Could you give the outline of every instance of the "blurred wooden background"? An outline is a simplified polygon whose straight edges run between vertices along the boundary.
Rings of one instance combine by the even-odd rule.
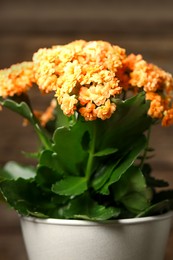
[[[128,53],[141,53],[145,59],[154,63],[173,74],[173,0],[147,0],[143,1],[135,0],[128,1],[124,0],[119,1],[115,0],[89,0],[85,1],[79,0],[64,1],[48,0],[0,0],[0,69],[7,67],[14,63],[20,62],[26,60],[31,60],[32,55],[39,47],[47,47],[58,44],[64,44],[76,39],[95,40],[104,40],[109,41],[114,44],[118,44],[122,47],[126,48]],[[23,129],[21,118],[4,108],[0,115],[0,166],[9,160],[16,160],[22,163],[26,163],[31,162],[24,158],[20,151],[23,150],[31,152],[36,148],[36,139],[31,126]],[[2,205],[0,205],[0,259],[5,260],[26,260],[26,253],[21,235],[18,217],[14,212]],[[159,126],[154,129],[152,136],[152,146],[156,148],[155,157],[152,159],[152,163],[155,175],[166,178],[173,188],[173,127],[163,129]],[[165,260],[173,260],[173,232],[172,230],[168,243]],[[40,106],[39,98],[36,92],[32,94],[34,102]]]

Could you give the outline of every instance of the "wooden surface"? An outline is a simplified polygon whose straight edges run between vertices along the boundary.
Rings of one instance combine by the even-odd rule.
[[[76,39],[95,40],[106,40],[126,48],[128,53],[141,53],[144,58],[173,73],[173,1],[169,0],[137,1],[138,0],[126,1],[116,1],[110,0],[106,1],[92,0],[83,1],[75,0],[71,1],[39,0],[0,0],[0,69],[25,60],[31,60],[32,55],[39,47],[47,47],[58,44],[64,44]],[[37,146],[36,138],[31,127],[23,128],[21,118],[4,108],[0,115],[0,166],[9,160],[15,160],[21,163],[31,163],[31,161],[24,158],[20,151],[24,150],[32,153]],[[25,260],[27,259],[20,229],[18,215],[3,205],[0,205],[0,260]],[[152,146],[156,149],[155,156],[152,160],[153,172],[157,176],[165,178],[170,182],[171,187],[173,187],[173,127],[163,129],[157,126],[152,133]],[[170,235],[166,252],[165,260],[173,260],[173,229]],[[31,95],[36,105],[41,106],[39,96],[34,91]]]

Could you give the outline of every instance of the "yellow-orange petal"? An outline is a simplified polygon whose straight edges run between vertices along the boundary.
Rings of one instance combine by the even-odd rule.
[[[109,99],[105,102],[105,105],[100,106],[95,109],[95,110],[97,117],[103,120],[110,118],[112,114],[113,114],[116,109],[116,105],[113,103],[111,103]]]
[[[28,91],[29,88],[33,86],[32,85],[35,81],[34,73],[33,68],[33,63],[31,62],[24,62],[17,64],[13,65],[9,68],[8,69],[0,70],[0,97],[1,95],[4,99],[5,98],[9,96],[19,95],[23,93],[24,92]]]
[[[171,109],[164,111],[164,116],[162,120],[162,126],[169,126],[173,124],[173,108],[169,108]]]

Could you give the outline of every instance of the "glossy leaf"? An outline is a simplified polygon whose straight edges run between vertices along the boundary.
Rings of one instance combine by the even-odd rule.
[[[62,166],[60,161],[59,160],[57,153],[54,152],[49,150],[45,150],[41,153],[39,163],[39,166],[47,166],[45,167],[49,168],[61,175],[65,174],[65,170],[63,168],[63,166]]]
[[[173,201],[169,200],[171,199],[166,199],[164,200],[163,200],[150,206],[143,211],[142,211],[135,217],[143,217],[147,216],[156,215],[162,214],[168,211],[173,209]]]
[[[0,97],[0,104],[5,107],[6,107],[11,110],[19,114],[30,121],[33,124],[37,123],[37,121],[36,123],[32,112],[28,105],[27,103],[26,105],[26,103],[22,101],[19,103],[11,99],[5,99],[5,100]]]
[[[44,218],[46,217],[59,218],[72,218],[102,221],[109,219],[114,219],[120,217],[130,217],[146,215],[165,210],[171,207],[173,203],[168,205],[167,201],[168,197],[173,198],[172,194],[164,193],[157,194],[152,192],[156,186],[165,187],[167,183],[153,179],[150,174],[152,169],[144,163],[140,164],[141,170],[134,166],[140,157],[141,153],[144,149],[149,152],[153,150],[146,147],[146,139],[143,134],[149,128],[153,121],[147,114],[149,106],[149,102],[145,100],[145,93],[140,93],[125,101],[119,100],[112,100],[117,106],[115,113],[109,119],[105,120],[98,119],[92,122],[86,121],[77,113],[70,117],[66,117],[61,110],[59,106],[55,110],[55,118],[50,128],[53,134],[54,127],[56,129],[50,141],[46,133],[42,128],[30,109],[29,103],[23,101],[19,103],[11,99],[4,100],[0,97],[0,103],[10,109],[16,112],[29,120],[34,127],[43,145],[43,149],[36,154],[38,161],[36,174],[34,168],[23,167],[15,163],[10,163],[0,170],[1,175],[0,180],[0,190],[9,204],[21,214]]]
[[[32,180],[25,180],[21,178],[16,179],[18,180],[7,180],[3,182],[0,183],[1,192],[11,207],[15,208],[15,210],[17,210],[19,214],[25,215],[29,215],[29,211],[33,212],[38,211],[38,208],[42,199],[40,191]]]
[[[100,205],[95,201],[90,198],[87,194],[82,194],[84,195],[74,198],[76,199],[71,200],[69,207],[65,210],[64,215],[65,213],[66,218],[73,218],[77,219],[96,220],[103,221],[107,219],[114,218],[118,217],[118,216],[120,213],[120,209],[115,207],[106,207],[102,205]]]
[[[135,193],[130,193],[125,196],[121,199],[121,201],[128,210],[136,214],[137,214],[142,211],[146,210],[150,205],[150,204],[144,192],[144,194],[137,192],[133,192]]]
[[[8,175],[6,175],[8,179],[13,179],[15,180],[21,177],[21,178],[26,179],[34,178],[36,173],[36,172],[35,168],[30,166],[31,167],[26,167],[22,166],[15,162],[11,161],[9,162],[5,165],[3,169],[6,173]]]
[[[108,181],[114,169],[115,169],[119,162],[119,161],[118,159],[116,163],[112,163],[105,165],[98,169],[98,170],[95,175],[93,180],[92,181],[92,187],[96,190],[98,190],[102,188],[104,184]]]
[[[111,187],[111,191],[114,195],[114,198],[116,202],[121,203],[130,211],[136,214],[144,210],[150,206],[151,194],[148,189],[146,183],[145,179],[141,171],[138,167],[134,166],[131,166],[122,177],[122,178]]]
[[[65,116],[62,110],[58,104],[57,105],[56,109],[55,111],[57,120],[56,118],[56,128],[63,127],[69,127],[73,125],[74,124],[76,120],[75,115],[70,117]]]
[[[136,138],[142,134],[151,124],[152,122],[151,118],[147,116],[147,112],[149,107],[149,102],[146,102],[145,98],[145,94],[143,92],[139,94],[130,98],[125,101],[118,100],[118,105],[116,110],[109,120],[97,121],[97,128],[98,130],[96,136],[97,136],[98,148],[102,150],[108,147],[116,147],[122,152],[134,143]]]
[[[5,107],[6,107],[11,110],[17,113],[28,120],[33,126],[39,138],[42,143],[46,148],[51,149],[51,143],[49,139],[44,131],[40,126],[38,121],[35,117],[33,113],[27,103],[23,102],[23,101],[19,103],[14,101],[14,100],[9,99],[3,100],[0,96],[0,104]]]
[[[123,175],[119,181],[115,183],[112,187],[112,189],[114,193],[114,197],[116,201],[118,201],[125,196],[130,193],[139,192],[137,193],[145,192],[147,188],[146,182],[144,177],[141,171],[138,167],[134,166],[131,166]]]
[[[119,150],[116,148],[108,148],[103,150],[102,150],[94,154],[95,157],[100,157],[109,155],[113,154]]]
[[[146,140],[144,136],[141,136],[136,142],[133,147],[133,148],[123,159],[113,171],[111,175],[109,180],[108,181],[103,187],[100,192],[103,194],[109,194],[109,186],[114,183],[118,181],[121,177],[134,162],[144,148],[145,148],[146,144]]]
[[[70,176],[58,182],[52,186],[52,191],[56,193],[56,194],[68,196],[75,196],[84,193],[87,189],[87,181],[85,177],[82,177]]]
[[[37,170],[37,174],[35,178],[35,182],[36,181],[38,185],[44,189],[45,189],[50,192],[51,190],[52,185],[58,181],[59,179],[60,181],[61,175],[58,175],[58,173],[49,168],[45,166],[39,166]]]
[[[31,216],[43,218],[48,217],[62,218],[61,211],[61,207],[64,207],[64,198],[63,196],[59,198],[59,202],[53,198],[57,195],[51,197],[50,193],[51,192],[47,193],[39,187],[38,186],[33,180],[27,180],[20,178],[16,180],[11,180],[0,182],[0,188],[3,195],[6,200],[10,206],[16,210],[19,214],[27,216]]]
[[[53,138],[54,142],[53,146],[53,150],[57,153],[58,159],[64,170],[68,173],[75,175],[81,175],[81,171],[82,173],[86,167],[88,155],[88,152],[83,149],[82,142],[83,135],[88,131],[88,124],[79,120],[77,123],[70,127],[62,127],[57,129],[55,133]]]

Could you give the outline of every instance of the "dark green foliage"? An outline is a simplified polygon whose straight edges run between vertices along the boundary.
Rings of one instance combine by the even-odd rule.
[[[92,122],[88,122],[78,115],[68,118],[64,116],[61,110],[57,106],[56,119],[52,125],[56,128],[51,130],[50,135],[41,128],[31,109],[25,102],[17,103],[11,100],[0,100],[1,104],[18,113],[28,119],[33,125],[42,145],[41,151],[36,156],[38,163],[36,168],[28,167],[23,167],[15,163],[9,163],[1,170],[0,185],[1,192],[8,203],[22,215],[29,215],[42,218],[50,217],[53,218],[72,218],[94,220],[104,220],[109,219],[133,217],[155,214],[169,209],[171,205],[169,198],[173,198],[172,192],[166,193],[156,193],[155,188],[168,186],[166,182],[154,179],[151,175],[151,169],[149,165],[144,162],[147,157],[147,153],[152,151],[148,146],[148,140],[145,133],[153,123],[151,119],[147,115],[149,104],[145,100],[144,92],[125,101],[115,100],[118,104],[117,109],[110,119],[102,121],[98,119]]]

